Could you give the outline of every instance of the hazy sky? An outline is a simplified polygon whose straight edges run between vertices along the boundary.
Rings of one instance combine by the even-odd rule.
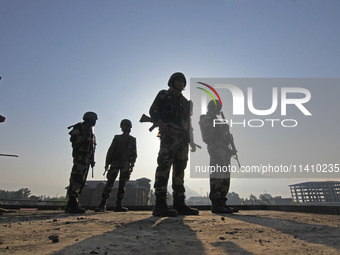
[[[138,123],[141,114],[146,113],[159,90],[166,89],[168,79],[173,72],[180,71],[186,75],[188,82],[192,78],[334,78],[340,75],[340,1],[297,0],[293,1],[242,0],[218,1],[116,1],[62,0],[54,1],[0,0],[0,77],[0,114],[7,118],[5,123],[0,124],[0,153],[17,154],[18,158],[0,157],[0,190],[16,190],[23,187],[31,188],[33,195],[64,196],[72,165],[71,148],[67,127],[82,120],[82,115],[87,111],[95,111],[99,117],[95,130],[97,142],[95,178],[89,180],[102,180],[106,153],[114,135],[120,133],[119,122],[126,117],[133,122],[132,135],[137,138],[138,158],[131,179],[146,177],[153,181],[159,144],[156,133],[148,131],[149,125]],[[265,192],[275,195],[290,196],[288,185],[308,180],[306,179],[259,179],[242,178],[232,180],[231,189],[246,198],[252,193],[258,195]],[[314,143],[302,144],[292,138],[292,152],[297,153],[313,145],[334,158],[339,152],[339,145],[332,148],[318,142],[325,133],[338,141],[339,137],[334,128],[323,130],[327,123],[339,125],[338,120],[332,122],[339,112],[325,113],[325,124],[310,122],[320,127],[309,136]],[[251,163],[251,148],[258,151],[256,136],[249,133],[243,136],[241,130],[234,130],[243,162]],[[190,179],[188,169],[185,182],[193,189],[204,195],[209,191],[208,179]],[[327,93],[323,93],[323,104],[340,107],[333,92],[330,101]],[[183,94],[190,98],[189,84]],[[323,92],[322,87],[314,91]]]

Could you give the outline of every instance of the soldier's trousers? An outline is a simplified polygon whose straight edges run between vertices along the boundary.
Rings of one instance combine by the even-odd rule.
[[[216,153],[214,154],[210,153],[210,166],[214,166],[216,171],[211,173],[210,176],[210,192],[209,197],[211,201],[221,199],[225,199],[229,191],[230,183],[230,172],[226,171],[230,165],[230,156],[225,153],[220,154]]]
[[[72,197],[77,199],[80,195],[85,184],[87,177],[89,169],[90,162],[90,158],[87,157],[81,154],[74,154],[73,162],[73,166],[71,172],[67,194],[68,199]]]
[[[187,165],[188,157],[188,142],[186,138],[180,135],[176,136],[176,135],[163,134],[161,138],[160,148],[157,160],[158,166],[156,170],[154,187],[155,189],[155,195],[163,194],[167,194],[167,188],[170,170],[172,165],[173,170],[172,177],[172,181],[173,197],[182,197],[185,195],[184,180],[184,171]]]
[[[129,162],[119,162],[121,163],[111,164],[111,165],[106,177],[108,179],[102,193],[102,200],[106,200],[111,196],[111,192],[113,188],[114,184],[114,183],[120,171],[119,181],[119,185],[118,189],[117,200],[122,200],[125,196],[125,190],[126,182],[128,182],[130,178],[130,174],[129,170],[130,164]]]

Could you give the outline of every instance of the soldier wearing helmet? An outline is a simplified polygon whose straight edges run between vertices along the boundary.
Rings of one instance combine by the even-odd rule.
[[[120,124],[121,129],[123,133],[120,135],[115,135],[111,145],[109,148],[106,156],[105,171],[107,171],[107,181],[102,193],[102,197],[101,201],[99,205],[95,210],[97,212],[102,212],[106,211],[106,207],[107,201],[111,195],[112,188],[117,177],[120,171],[119,184],[117,197],[116,204],[114,211],[119,212],[125,212],[129,210],[121,205],[122,200],[125,196],[125,187],[126,183],[130,178],[131,173],[133,170],[137,156],[136,138],[130,135],[132,125],[131,121],[127,119],[123,119]]]
[[[67,206],[65,212],[70,213],[85,213],[85,209],[80,207],[78,200],[86,181],[90,164],[93,168],[95,164],[94,157],[96,141],[93,129],[95,125],[98,118],[96,113],[92,112],[86,112],[83,116],[84,122],[73,125],[68,127],[73,129],[69,132],[73,150],[72,154],[73,158],[73,166],[71,171],[70,182],[67,192],[67,197],[68,201]]]
[[[208,152],[210,156],[210,166],[219,167],[230,167],[230,160],[233,154],[229,147],[231,142],[229,132],[229,124],[217,125],[213,124],[215,119],[218,119],[218,115],[220,115],[222,106],[219,100],[211,100],[208,104],[208,111],[206,115],[201,115],[199,124],[201,129],[202,139],[207,145]],[[226,171],[227,172],[214,172],[210,173],[210,192],[209,197],[212,203],[211,211],[214,213],[232,213],[238,211],[226,205],[227,198],[226,197],[229,191],[230,183],[230,172]]]
[[[183,73],[176,72],[172,74],[168,82],[169,89],[160,91],[151,106],[149,112],[152,122],[158,124],[161,142],[160,149],[157,160],[158,165],[156,171],[154,189],[155,187],[156,203],[153,212],[153,216],[177,216],[178,214],[185,215],[198,215],[199,211],[186,205],[185,200],[184,175],[184,171],[186,167],[188,159],[188,149],[190,141],[190,133],[191,129],[190,116],[190,102],[181,94],[186,85],[186,80]],[[174,201],[173,205],[173,209],[169,209],[166,200],[168,180],[171,167],[173,168],[172,181],[173,197]]]

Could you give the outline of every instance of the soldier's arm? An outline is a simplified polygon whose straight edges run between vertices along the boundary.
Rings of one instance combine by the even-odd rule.
[[[134,165],[136,161],[137,155],[137,151],[136,138],[133,138],[133,147],[132,145],[133,150],[131,159],[131,163]]]
[[[191,117],[190,120],[190,134],[189,132],[190,138],[190,142],[191,152],[195,152],[196,150],[196,145],[194,141],[194,134],[193,130],[194,131],[192,126]]]
[[[129,170],[130,174],[132,172],[134,167],[137,156],[136,142],[136,138],[135,138],[131,136],[130,139],[131,139],[130,144],[130,150],[131,148],[129,162],[130,163]]]
[[[110,164],[111,164],[113,158],[113,154],[115,149],[117,145],[117,141],[116,136],[115,136],[108,150],[106,157],[105,165],[105,169],[108,169]]]
[[[159,128],[159,132],[160,134],[164,134],[169,132],[168,129],[167,124],[162,118],[162,114],[161,109],[162,111],[162,105],[165,98],[167,96],[166,91],[167,90],[163,90],[159,92],[154,101],[149,111],[150,116],[154,124],[156,124]]]
[[[166,95],[165,94],[165,90],[163,90],[158,93],[151,106],[149,112],[151,118],[154,124],[161,120],[161,116],[160,109],[163,101]]]

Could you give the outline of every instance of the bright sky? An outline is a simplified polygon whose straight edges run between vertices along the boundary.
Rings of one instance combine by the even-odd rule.
[[[71,148],[67,127],[82,120],[82,115],[87,111],[95,111],[99,117],[95,130],[98,144],[96,154],[95,180],[102,180],[106,153],[114,135],[120,133],[119,122],[126,117],[133,122],[132,135],[137,138],[138,158],[131,179],[145,177],[154,180],[159,141],[156,137],[156,131],[149,133],[149,125],[138,123],[141,114],[146,113],[159,90],[166,89],[168,79],[173,72],[180,71],[186,75],[188,82],[192,78],[330,78],[340,77],[340,1],[299,0],[295,1],[237,0],[205,1],[201,0],[183,1],[107,1],[71,0],[47,1],[1,0],[0,5],[0,77],[0,114],[8,118],[0,126],[0,153],[17,154],[18,158],[0,157],[0,190],[16,190],[26,186],[35,195],[63,196],[67,185],[72,165]],[[274,195],[290,196],[288,185],[308,180],[306,179],[260,179],[241,178],[232,180],[231,190],[247,198],[251,193],[257,196],[265,192]],[[249,147],[258,150],[250,134],[243,136],[241,130],[234,130],[238,140],[237,145],[244,163],[251,154]],[[188,168],[185,182],[188,186],[204,195],[209,191],[208,179],[190,179]],[[321,150],[335,155],[339,153],[339,146],[329,149],[326,144],[317,144],[325,134],[321,124],[318,133],[312,133],[310,137]],[[292,150],[308,149],[309,145],[297,144],[292,139]],[[327,135],[338,139],[338,134],[331,128]],[[189,83],[183,95],[190,98]],[[325,123],[335,117],[325,113]],[[321,103],[327,104],[327,96]]]

